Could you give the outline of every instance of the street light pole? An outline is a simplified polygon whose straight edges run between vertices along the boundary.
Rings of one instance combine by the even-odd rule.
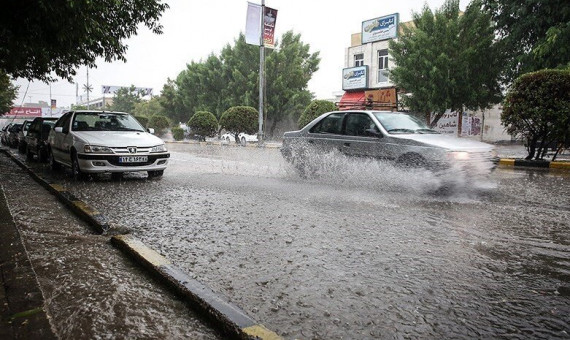
[[[263,140],[263,131],[264,99],[265,63],[264,38],[264,22],[265,4],[265,0],[262,0],[261,7],[261,18],[260,51],[260,58],[259,81],[259,110],[258,124],[259,128],[258,133],[258,143],[262,144]]]

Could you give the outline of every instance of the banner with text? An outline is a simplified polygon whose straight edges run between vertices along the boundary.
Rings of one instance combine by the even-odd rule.
[[[277,15],[277,10],[265,6],[264,12],[265,10],[264,17],[264,46],[270,48],[275,48],[275,27]]]

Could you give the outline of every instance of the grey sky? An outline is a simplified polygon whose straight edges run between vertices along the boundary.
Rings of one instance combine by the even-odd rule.
[[[164,14],[161,21],[165,29],[163,35],[155,35],[142,26],[138,35],[128,40],[127,62],[106,63],[100,59],[97,68],[89,70],[89,81],[93,88],[90,98],[100,98],[102,85],[152,87],[157,96],[168,78],[174,79],[190,62],[203,60],[211,53],[218,54],[226,44],[231,44],[245,28],[247,0],[221,0],[215,1],[191,0],[169,0],[170,8]],[[440,7],[445,0],[431,0],[427,1],[413,0],[391,1],[365,0],[340,1],[266,0],[266,5],[278,10],[276,29],[277,39],[288,30],[300,33],[303,41],[311,46],[311,52],[320,51],[321,61],[319,71],[315,73],[308,89],[321,99],[330,98],[334,92],[341,91],[341,74],[344,63],[345,49],[349,46],[351,33],[359,33],[362,21],[394,13],[400,13],[400,21],[410,21],[412,11],[419,12],[426,2],[432,9]],[[21,87],[15,105],[25,102],[42,100],[48,102],[50,98],[50,85],[39,82],[31,82],[25,98],[23,98],[29,81],[20,79],[16,82]],[[51,84],[51,92],[59,107],[67,107],[75,102],[76,85],[63,80]],[[79,95],[84,94],[82,88],[86,81],[86,67],[81,67],[75,80],[79,85]],[[461,10],[465,9],[468,1],[460,0]]]

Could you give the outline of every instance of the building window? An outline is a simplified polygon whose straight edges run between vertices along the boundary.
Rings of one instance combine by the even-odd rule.
[[[378,83],[385,82],[389,81],[388,80],[388,72],[387,74],[389,62],[388,59],[388,52],[387,48],[382,50],[378,50]]]
[[[364,54],[357,54],[355,55],[354,56],[354,66],[356,67],[365,65],[364,64]]]

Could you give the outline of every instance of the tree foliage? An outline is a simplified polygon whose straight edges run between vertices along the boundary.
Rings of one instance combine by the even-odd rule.
[[[0,70],[0,116],[10,111],[13,105],[13,102],[17,96],[17,87],[12,84],[9,76]]]
[[[234,45],[226,45],[218,56],[212,54],[204,61],[190,63],[178,76],[175,82],[163,90],[163,94],[169,94],[168,100],[165,95],[163,100],[168,102],[167,114],[170,116],[176,112],[185,112],[208,111],[219,117],[230,107],[241,105],[259,107],[259,47],[246,44],[244,35],[240,34]],[[317,70],[320,60],[317,53],[309,53],[309,45],[303,43],[299,34],[287,31],[277,43],[278,47],[274,50],[267,50],[266,63],[266,92],[264,111],[271,124],[268,132],[271,136],[277,123],[290,117],[296,120],[302,111],[310,102],[312,96],[307,87],[308,82]]]
[[[206,137],[212,137],[217,133],[218,129],[218,121],[214,114],[210,112],[206,111],[198,111],[191,117],[187,124],[188,126],[195,135],[201,136],[202,140],[205,140]]]
[[[501,120],[510,134],[524,138],[527,142],[528,154],[527,159],[542,159],[546,151],[546,147],[552,144],[565,143],[567,147],[570,142],[570,70],[543,70],[523,75],[516,79],[505,99]]]
[[[167,83],[163,87],[161,94],[158,98],[160,104],[164,110],[164,114],[168,117],[173,121],[178,122],[184,122],[188,120],[190,116],[190,113],[186,112],[182,104],[182,97],[178,93],[178,86],[176,82],[168,77]]]
[[[135,110],[135,104],[141,103],[143,95],[142,91],[137,91],[136,87],[132,84],[129,88],[123,87],[118,90],[117,91],[113,100],[113,104],[110,106],[110,110],[122,112],[133,113]]]
[[[164,133],[166,129],[170,126],[170,122],[167,117],[163,115],[156,114],[152,116],[151,116],[148,123],[148,126],[155,129],[157,134],[160,135]]]
[[[0,13],[0,69],[15,78],[20,77],[47,81],[53,79],[50,75],[52,71],[59,77],[71,80],[79,66],[84,65],[96,68],[96,59],[101,56],[107,62],[118,60],[125,61],[126,46],[124,40],[136,34],[142,24],[157,34],[162,34],[162,26],[157,22],[168,5],[156,0],[123,1],[109,0],[87,1],[58,1],[29,0],[25,1],[4,1]]]
[[[426,5],[420,13],[413,13],[413,26],[403,26],[403,33],[398,40],[390,42],[391,55],[397,66],[390,73],[391,79],[398,87],[412,94],[403,98],[404,103],[410,110],[428,114],[432,112],[436,113],[435,119],[431,122],[434,126],[448,108],[454,111],[462,110],[466,107],[473,110],[486,108],[500,101],[500,92],[499,79],[500,67],[496,49],[493,43],[494,35],[489,15],[482,12],[480,4],[475,0],[469,5],[464,13],[460,15],[458,0],[447,0],[442,7],[434,12]]]
[[[180,127],[176,126],[178,127],[173,127],[171,130],[174,140],[179,141],[184,139],[184,130]]]
[[[329,101],[325,100],[314,100],[307,106],[301,115],[298,121],[298,126],[300,129],[322,114],[328,112],[338,110],[335,104]]]
[[[239,133],[243,132],[249,134],[255,134],[257,131],[258,112],[255,108],[247,106],[236,106],[230,108],[222,114],[219,122],[220,124],[220,128],[234,134],[236,142],[239,142],[238,137]]]
[[[164,115],[165,111],[160,102],[158,97],[153,97],[149,100],[143,100],[134,103],[133,114],[140,116],[145,116],[149,117],[155,114],[159,114]]]
[[[502,54],[504,75],[506,84],[509,84],[521,74],[548,68],[562,68],[570,66],[570,3],[566,0],[551,0],[545,1],[531,0],[527,1],[507,0],[481,0],[485,11],[491,14],[498,40],[498,44]]]
[[[149,121],[149,118],[146,116],[135,115],[134,118],[146,129],[148,125]]]

